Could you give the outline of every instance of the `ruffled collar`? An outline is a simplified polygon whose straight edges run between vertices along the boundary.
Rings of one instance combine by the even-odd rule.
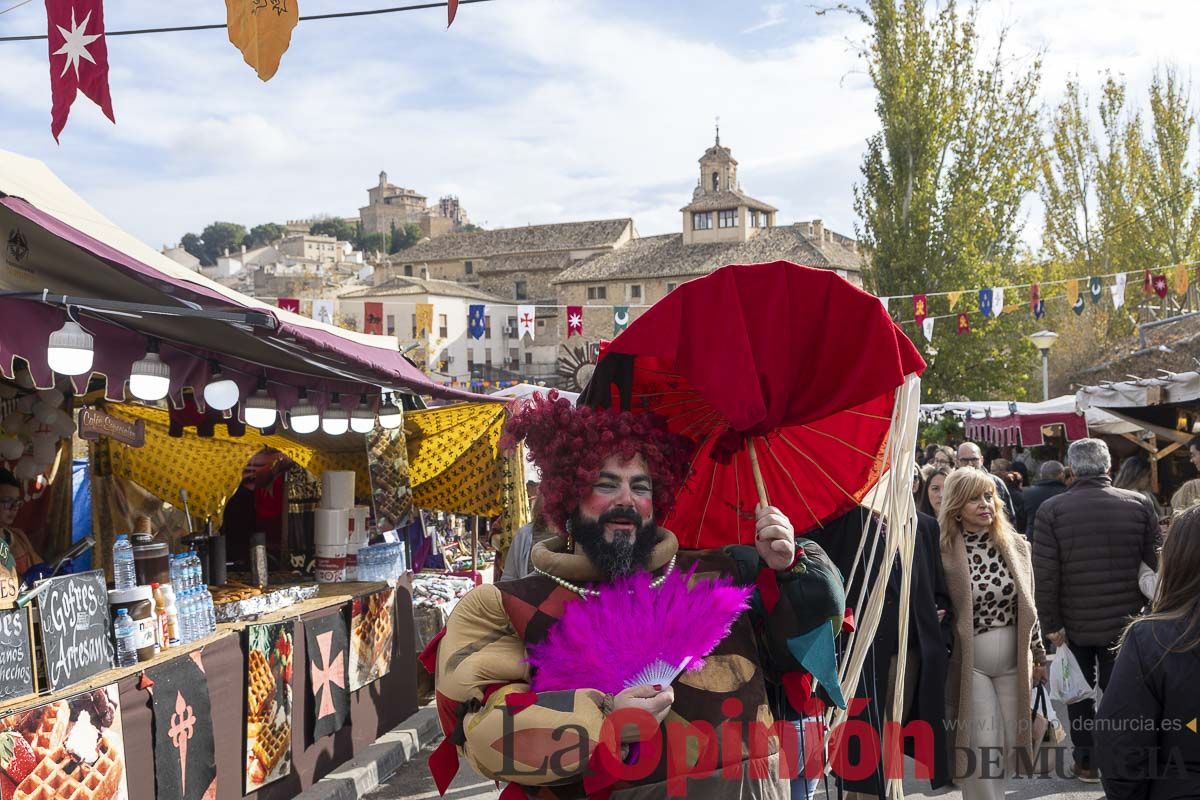
[[[573,553],[566,551],[566,540],[560,536],[552,536],[535,545],[531,552],[531,560],[533,567],[545,573],[571,582],[596,582],[604,580],[608,577],[600,572],[581,549]],[[677,537],[667,529],[659,527],[663,537],[655,546],[648,559],[648,567],[651,572],[656,572],[668,564],[679,548]]]

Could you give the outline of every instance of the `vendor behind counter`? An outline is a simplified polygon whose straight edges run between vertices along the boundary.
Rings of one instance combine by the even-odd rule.
[[[22,575],[34,565],[43,561],[42,557],[34,548],[25,532],[12,526],[23,503],[21,482],[9,470],[0,468],[0,540],[6,544],[8,553],[0,553],[0,569],[15,570],[16,576]],[[9,599],[6,589],[0,589],[0,603]],[[12,593],[15,597],[15,586]]]
[[[268,557],[276,569],[284,563],[287,540],[287,493],[285,476],[293,463],[286,455],[272,448],[265,447],[253,455],[243,469],[241,485],[225,503],[221,532],[226,538],[227,558],[243,566],[249,564],[249,544],[251,535],[257,532],[265,532]]]

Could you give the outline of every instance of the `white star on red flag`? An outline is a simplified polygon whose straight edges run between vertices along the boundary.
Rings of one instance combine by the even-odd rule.
[[[96,103],[110,120],[115,122],[108,82],[108,60],[103,15],[103,0],[45,0],[47,12],[49,56],[52,99],[52,133],[57,140],[65,124],[77,92],[82,92]],[[58,62],[62,58],[61,68]]]

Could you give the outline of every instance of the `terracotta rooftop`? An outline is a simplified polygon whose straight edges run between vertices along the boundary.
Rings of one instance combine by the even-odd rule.
[[[863,269],[863,256],[836,240],[819,242],[809,238],[799,225],[766,228],[746,242],[709,243],[684,245],[681,234],[670,234],[636,239],[611,252],[594,256],[564,271],[552,282],[557,284],[629,278],[672,277],[691,277],[707,274],[727,264],[744,264],[786,260],[808,266],[859,272]]]
[[[351,292],[341,295],[341,299],[368,299],[412,295],[432,295],[463,298],[504,305],[507,301],[461,283],[450,281],[409,277],[405,276],[393,278],[379,285]]]
[[[685,212],[690,211],[699,212],[724,209],[730,209],[742,206],[746,206],[755,210],[771,212],[778,211],[775,207],[750,197],[739,191],[728,190],[716,192],[705,192],[696,197],[694,201],[680,210]]]
[[[416,264],[425,261],[453,260],[478,258],[485,259],[507,254],[578,250],[613,246],[633,221],[629,218],[538,225],[449,234],[432,239],[425,240],[388,258],[391,263]]]

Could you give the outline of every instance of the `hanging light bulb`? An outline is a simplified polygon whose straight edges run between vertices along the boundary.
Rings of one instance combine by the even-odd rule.
[[[168,393],[170,385],[170,368],[159,356],[157,340],[150,339],[144,357],[132,364],[129,381],[129,390],[134,397],[147,402],[162,400]]]
[[[93,344],[93,337],[76,322],[69,319],[61,328],[50,334],[48,342],[47,363],[54,372],[68,376],[84,375],[91,371],[94,357]]]
[[[333,392],[330,403],[321,422],[321,428],[327,435],[342,435],[349,429],[349,414],[339,405],[339,393]]]
[[[273,426],[277,417],[277,401],[266,392],[266,381],[264,377],[259,383],[257,391],[243,402],[243,416],[245,423],[261,430]]]
[[[317,408],[307,400],[307,391],[302,388],[299,394],[298,403],[291,410],[289,414],[289,426],[293,432],[301,434],[314,433],[320,425],[320,416]]]
[[[403,414],[401,408],[396,405],[394,395],[392,395],[385,403],[381,404],[378,413],[378,420],[381,427],[389,430],[399,428],[403,423]]]
[[[240,396],[237,384],[232,380],[224,377],[220,366],[215,362],[211,362],[209,383],[204,387],[203,396],[206,404],[212,408],[221,411],[229,410],[237,404]]]
[[[375,425],[375,415],[367,403],[366,395],[364,393],[360,399],[360,404],[351,412],[349,424],[351,430],[358,433],[368,433],[372,431]]]

